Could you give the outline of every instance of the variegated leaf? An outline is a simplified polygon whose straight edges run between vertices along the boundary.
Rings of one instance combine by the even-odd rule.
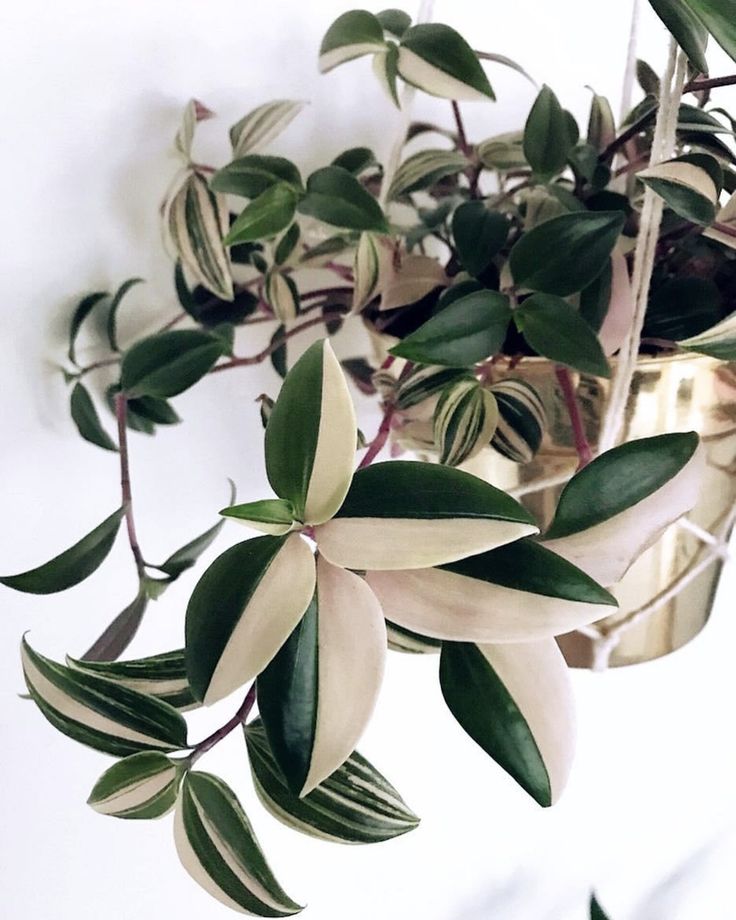
[[[373,70],[382,88],[392,103],[398,107],[400,107],[397,85],[398,69],[398,59],[399,53],[398,46],[392,42],[388,42],[384,51],[375,54],[373,58]]]
[[[293,793],[304,797],[343,764],[353,751],[371,717],[383,677],[387,640],[383,615],[377,600],[362,578],[318,557],[316,591],[310,607],[295,631],[259,677],[257,686],[259,711],[273,752]]]
[[[582,571],[532,540],[519,540],[500,548],[429,569],[396,571],[368,571],[367,581],[378,597],[388,620],[425,636],[450,641],[488,643],[523,642],[552,637],[598,620],[610,614],[617,604],[616,600]]]
[[[214,113],[196,99],[191,99],[186,106],[182,115],[182,123],[175,137],[174,145],[177,151],[188,165],[191,159],[191,149],[196,126],[200,122],[214,117]]]
[[[491,392],[479,384],[477,380],[471,379],[450,384],[443,392],[436,407],[434,417],[434,434],[440,463],[450,466],[457,466],[474,456],[489,443],[496,429],[499,413],[495,398]]]
[[[317,524],[329,519],[341,505],[350,484],[354,463],[357,425],[352,401],[342,369],[328,341],[322,340],[311,346],[288,373],[269,419],[265,438],[266,466],[269,482],[278,496],[291,502],[296,519],[306,524]]]
[[[401,627],[387,620],[387,630],[388,646],[390,650],[410,654],[430,654],[439,653],[442,645],[440,640],[427,637]]]
[[[319,69],[322,74],[343,63],[367,54],[384,52],[387,46],[381,24],[373,14],[363,10],[352,10],[341,15],[332,24],[323,38],[319,53]]]
[[[714,326],[700,334],[677,342],[679,347],[686,350],[708,355],[726,361],[736,360],[736,314],[735,312]]]
[[[78,742],[110,754],[125,756],[144,750],[172,751],[186,747],[186,724],[180,714],[166,703],[98,676],[63,666],[36,653],[23,638],[21,655],[25,679],[29,692],[44,716],[57,729]]]
[[[495,100],[494,93],[476,54],[461,35],[446,25],[427,23],[410,27],[402,37],[399,52],[398,68],[400,76],[407,82],[432,95],[457,100]]]
[[[703,154],[682,157],[655,165],[638,173],[638,178],[664,200],[667,205],[681,217],[699,224],[708,225],[715,219],[720,183],[715,181],[712,169],[702,165],[710,160],[720,174],[720,167],[715,159]]]
[[[370,843],[383,841],[411,831],[420,821],[407,806],[397,791],[364,757],[355,752],[329,777],[307,795],[300,797],[292,792],[273,754],[262,722],[257,720],[244,727],[244,731],[256,791],[264,807],[276,818],[290,828],[320,839],[343,843]]]
[[[611,356],[620,349],[628,334],[634,317],[635,304],[632,286],[626,259],[622,251],[618,248],[613,251],[611,258],[611,275],[610,296],[607,310],[598,334],[599,339],[605,355]]]
[[[508,773],[542,806],[550,806],[557,801],[567,782],[575,747],[575,720],[574,701],[566,663],[555,641],[547,640],[501,645],[443,644],[440,662],[440,679],[442,692],[449,709],[462,727],[479,746]]]
[[[499,414],[498,423],[491,442],[492,447],[504,456],[516,463],[527,463],[531,461],[539,448],[547,426],[547,419],[543,403],[535,388],[525,380],[509,378],[491,386],[491,391],[496,400]]]
[[[698,446],[698,434],[690,432],[669,434],[631,441],[602,454],[574,476],[562,492],[554,519],[544,538],[544,545],[573,563],[601,584],[611,586],[618,582],[637,558],[657,541],[667,527],[691,509],[697,500],[702,480],[704,457]]]
[[[352,312],[357,314],[371,301],[380,294],[388,280],[392,276],[395,254],[395,248],[391,238],[365,231],[360,237],[356,249],[353,268],[354,280]]]
[[[294,512],[289,502],[283,499],[269,499],[236,505],[224,509],[220,512],[224,517],[238,521],[246,526],[267,534],[278,536],[285,535],[294,529],[298,524],[294,519]]]
[[[185,269],[194,280],[222,299],[230,301],[234,298],[230,261],[222,241],[228,230],[228,210],[223,197],[211,190],[206,180],[199,173],[191,172],[176,192],[165,210],[165,217],[172,246]]]
[[[153,819],[164,815],[174,807],[182,774],[181,768],[162,753],[147,751],[131,755],[120,761],[104,772],[93,788],[87,803],[98,813],[126,819]]]
[[[704,230],[703,235],[711,239],[715,240],[732,249],[736,249],[736,194],[732,194],[724,206],[718,212],[716,216],[716,223],[719,225],[724,225],[732,230],[734,233],[728,233],[716,227],[709,227]]]
[[[442,149],[427,149],[419,152],[411,156],[400,165],[389,188],[387,199],[392,200],[419,190],[430,187],[444,177],[462,172],[469,164],[467,158],[458,151]]]
[[[405,255],[398,266],[391,265],[386,274],[382,289],[382,293],[379,310],[389,310],[415,303],[437,288],[448,285],[448,279],[442,266],[435,258],[422,255]]]
[[[298,315],[300,299],[298,290],[294,281],[291,277],[280,271],[272,270],[266,276],[264,290],[264,299],[273,311],[276,318],[282,323],[292,320]]]
[[[528,166],[523,149],[523,131],[515,131],[496,135],[481,142],[477,147],[477,154],[482,164],[488,168],[504,172],[517,169],[523,169]]]
[[[285,893],[272,873],[245,813],[231,789],[218,777],[202,772],[191,772],[184,779],[177,804],[174,826],[174,836],[177,853],[183,866],[195,881],[216,899],[237,912],[264,917],[286,917],[303,909]]]
[[[438,365],[416,365],[400,382],[396,391],[396,408],[401,411],[406,410],[423,402],[427,399],[443,390],[448,384],[457,382],[468,377],[467,371]]]
[[[528,512],[512,498],[477,477],[448,467],[412,461],[390,461],[372,465],[357,472],[343,504],[333,519],[317,528],[315,536],[321,553],[332,563],[356,570],[411,569],[443,564],[514,541],[537,532],[537,528]],[[388,617],[401,625],[401,619]]]
[[[276,100],[261,105],[254,109],[232,126],[230,136],[234,159],[263,148],[282,133],[307,104],[303,101],[285,100]]]
[[[315,582],[315,564],[312,552],[299,534],[283,537],[263,536],[235,545],[216,559],[199,580],[189,601],[186,616],[186,658],[188,679],[194,695],[208,705],[224,697],[260,673],[273,657],[301,619],[312,598]]]

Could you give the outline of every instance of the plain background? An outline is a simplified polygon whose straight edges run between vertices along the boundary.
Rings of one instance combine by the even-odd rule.
[[[364,60],[319,78],[315,55],[321,36],[344,3],[229,0],[25,0],[0,12],[0,67],[2,71],[2,283],[0,572],[22,571],[68,546],[119,504],[117,459],[79,440],[68,417],[66,390],[58,370],[68,316],[77,295],[140,274],[148,280],[121,311],[122,341],[174,314],[171,269],[160,244],[156,208],[176,167],[170,144],[184,103],[196,95],[221,116],[200,130],[200,157],[225,162],[227,127],[257,103],[279,97],[314,100],[276,147],[308,168],[355,144],[371,144],[384,156],[398,117],[385,103]],[[241,738],[232,737],[203,762],[238,790],[279,878],[293,896],[308,903],[311,920],[583,920],[589,888],[596,886],[613,920],[723,920],[732,914],[732,868],[736,850],[736,760],[733,573],[726,576],[710,626],[689,648],[649,665],[603,675],[575,674],[581,738],[574,773],[562,803],[542,812],[479,752],[443,709],[436,681],[436,659],[393,655],[378,712],[361,748],[398,787],[424,820],[418,832],[375,848],[342,848],[303,838],[279,826],[255,804]],[[3,591],[0,631],[2,854],[2,915],[17,920],[129,920],[159,916],[223,919],[228,911],[201,892],[179,868],[169,822],[129,823],[98,817],[83,803],[107,759],[56,734],[18,693],[23,689],[17,647],[25,629],[38,649],[53,657],[80,653],[133,595],[129,550],[122,536],[102,571],[70,592],[49,599]],[[275,374],[267,367],[219,375],[175,401],[186,424],[155,437],[131,436],[132,462],[140,536],[148,557],[157,560],[209,526],[226,496],[226,476],[236,479],[242,500],[267,496],[255,395],[278,390]],[[508,54],[554,88],[568,107],[584,120],[592,87],[618,101],[630,3],[521,0],[508,4],[437,0],[435,18],[461,29],[477,48]],[[535,91],[515,73],[491,66],[499,103],[464,106],[471,138],[477,139],[522,125]],[[190,572],[151,610],[131,653],[143,654],[181,645],[184,606],[196,576]],[[647,10],[640,52],[661,70],[667,39]],[[234,699],[192,719],[192,738],[202,737],[232,712]],[[423,99],[417,113],[447,120],[448,104]],[[376,410],[361,400],[361,428],[373,431]],[[340,341],[343,356],[359,349],[357,332]],[[714,74],[731,72],[723,55],[712,54]],[[226,528],[219,550],[243,535]],[[256,337],[240,343],[241,354],[256,350]]]

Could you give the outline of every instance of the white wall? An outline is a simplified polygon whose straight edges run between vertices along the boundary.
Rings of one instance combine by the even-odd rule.
[[[0,362],[2,498],[0,571],[20,571],[66,547],[118,504],[116,458],[79,441],[67,417],[65,388],[54,366],[62,356],[65,321],[77,293],[142,273],[150,282],[131,296],[154,324],[174,311],[169,268],[160,245],[155,210],[175,165],[169,149],[181,106],[194,94],[223,117],[202,127],[202,158],[225,157],[225,128],[256,103],[274,97],[312,98],[314,103],[284,139],[282,149],[308,165],[359,142],[385,150],[397,117],[384,103],[364,61],[318,78],[314,58],[323,30],[344,7],[343,2],[144,0],[25,0],[0,11],[0,64],[3,88],[2,333]],[[577,674],[575,680],[580,712],[580,747],[572,781],[562,804],[547,813],[536,808],[466,738],[441,706],[433,660],[392,656],[380,708],[362,748],[402,791],[424,820],[418,832],[382,847],[340,848],[298,837],[271,820],[254,803],[241,739],[231,738],[209,757],[206,767],[222,772],[243,798],[274,867],[291,894],[308,902],[312,920],[482,920],[582,920],[588,887],[596,885],[616,920],[726,920],[736,839],[733,642],[736,638],[730,574],[708,630],[685,650],[651,665],[604,675]],[[47,599],[4,592],[0,631],[2,709],[3,915],[16,920],[128,920],[160,916],[219,918],[227,912],[206,896],[179,870],[168,821],[138,824],[102,819],[84,805],[89,789],[108,761],[56,734],[18,693],[23,689],[16,646],[24,629],[46,654],[79,653],[133,594],[128,548],[121,538],[103,571],[69,593]],[[149,557],[157,560],[207,526],[224,500],[227,475],[237,479],[243,499],[266,495],[254,395],[278,388],[274,373],[265,368],[219,375],[176,402],[187,423],[151,439],[132,436],[132,461],[140,534]],[[464,31],[477,47],[511,55],[548,83],[580,117],[587,111],[587,83],[617,99],[630,3],[518,0],[509,4],[438,0],[435,17]],[[499,104],[465,108],[471,136],[488,135],[520,125],[534,94],[529,85],[510,72],[492,68]],[[183,607],[196,577],[191,574],[153,607],[132,653],[146,653],[181,643]],[[647,58],[660,67],[665,43],[659,26],[647,15],[641,44]],[[193,718],[192,737],[201,737],[233,708],[230,702]],[[447,118],[447,104],[423,100],[418,112]],[[376,413],[362,402],[362,428],[373,429]],[[714,73],[729,73],[724,57],[714,54]],[[123,307],[123,338],[134,328]],[[697,852],[697,859],[678,876],[681,863]],[[651,892],[669,875],[669,892]]]

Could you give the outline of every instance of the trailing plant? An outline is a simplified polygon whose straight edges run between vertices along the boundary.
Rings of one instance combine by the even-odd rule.
[[[658,354],[685,350],[736,360],[736,197],[736,159],[728,142],[736,123],[709,95],[736,77],[709,79],[703,50],[708,33],[734,57],[733,3],[650,0],[688,59],[687,103],[675,99],[674,150],[658,160],[665,88],[644,61],[637,67],[644,98],[618,126],[606,99],[593,93],[588,125],[582,130],[548,85],[540,89],[522,130],[469,141],[457,101],[495,99],[484,64],[524,70],[499,54],[476,51],[450,26],[412,22],[399,10],[346,12],[328,29],[319,53],[322,72],[369,54],[379,83],[396,106],[407,105],[412,88],[449,100],[454,127],[412,121],[395,159],[384,167],[368,147],[351,147],[304,178],[298,164],[267,149],[303,108],[296,100],[264,103],[231,126],[232,160],[217,168],[198,162],[193,152],[198,124],[213,114],[196,99],[188,103],[174,143],[182,162],[161,209],[180,310],[155,333],[122,343],[116,321],[141,279],[83,296],[71,317],[66,368],[71,417],[81,436],[99,448],[120,453],[121,505],[74,545],[38,568],[0,579],[9,588],[43,595],[71,588],[101,567],[122,527],[126,528],[138,584],[134,598],[84,654],[55,663],[23,638],[22,663],[29,694],[48,722],[72,739],[117,758],[91,790],[90,806],[118,818],[149,819],[174,810],[176,852],[194,879],[228,907],[262,916],[287,916],[302,909],[277,883],[240,803],[222,779],[198,769],[198,761],[231,731],[242,731],[256,791],[266,810],[295,830],[337,842],[376,843],[414,830],[419,820],[388,780],[356,750],[380,689],[387,649],[439,654],[439,682],[447,707],[464,731],[542,807],[555,803],[566,784],[574,746],[573,705],[566,665],[554,637],[604,618],[617,606],[610,590],[670,523],[693,508],[703,459],[694,432],[667,432],[595,452],[580,421],[576,382],[611,377],[610,357],[627,347]],[[284,379],[278,396],[259,396],[270,497],[240,505],[233,494],[218,523],[155,565],[137,538],[132,497],[129,432],[148,435],[181,421],[171,400],[211,375],[269,361]],[[514,369],[541,356],[566,402],[580,469],[566,483],[550,525],[544,527],[515,498],[459,467],[485,450],[522,465],[531,461],[544,439],[546,420],[541,395]],[[227,521],[261,533],[233,543],[201,574],[187,606],[183,648],[120,661],[153,602],[209,549]],[[642,328],[634,330],[637,245],[647,201],[661,202],[662,223],[647,219],[656,236]],[[183,713],[247,688],[232,718],[202,741],[191,743]],[[329,340],[347,323],[363,323],[380,350],[338,361]],[[86,365],[77,354],[78,335],[100,312],[106,317],[107,355]],[[358,430],[350,386],[379,400],[383,417],[371,440]],[[267,348],[242,355],[249,326],[264,323],[273,331]],[[323,335],[292,361],[292,343],[311,328]],[[113,374],[100,396],[87,380]],[[390,441],[393,459],[375,462]],[[115,417],[116,434],[104,418],[105,405]],[[314,287],[314,268],[331,280]],[[424,459],[396,459],[406,449]]]

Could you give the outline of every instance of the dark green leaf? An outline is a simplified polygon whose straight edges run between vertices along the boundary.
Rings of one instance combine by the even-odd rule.
[[[608,264],[592,283],[583,290],[580,295],[579,313],[597,334],[600,330],[610,307],[612,284],[612,269],[610,259]]]
[[[579,312],[563,299],[551,294],[535,294],[524,301],[514,312],[514,321],[528,343],[543,357],[583,372],[603,377],[610,377],[610,369],[596,334]]]
[[[157,568],[169,576],[172,580],[177,578],[185,571],[194,566],[199,558],[212,544],[222,528],[224,521],[218,521],[215,525],[183,546],[172,554]],[[230,480],[230,496],[229,503],[233,504],[236,494],[235,484]]]
[[[355,176],[359,175],[371,166],[377,166],[377,161],[374,153],[370,148],[364,147],[356,147],[346,150],[335,158],[331,165],[343,168]]]
[[[181,423],[181,419],[167,400],[151,396],[142,396],[128,401],[128,409],[139,418],[145,419],[155,424],[170,425]]]
[[[660,84],[660,78],[650,65],[644,59],[637,59],[636,64],[636,74],[638,83],[645,94],[659,97],[661,85]]]
[[[410,27],[402,37],[399,56],[399,72],[404,80],[433,95],[454,99],[495,99],[494,93],[476,54],[460,34],[448,26],[436,23],[426,23]]]
[[[112,547],[124,513],[124,508],[120,508],[74,545],[42,566],[14,576],[0,577],[0,583],[19,591],[37,594],[46,594],[62,591],[81,582],[94,572],[104,560]]]
[[[132,278],[124,282],[118,289],[112,298],[108,314],[107,323],[107,330],[110,346],[113,351],[119,351],[117,339],[117,312],[123,299],[130,289],[143,282],[143,278]]]
[[[437,364],[447,366],[464,367],[486,359],[497,353],[502,347],[512,313],[508,297],[497,292],[482,290],[467,295],[454,301],[391,349],[391,354],[425,364]]]
[[[510,225],[505,215],[499,212],[489,210],[482,201],[470,201],[462,204],[453,212],[452,231],[458,257],[464,269],[474,276],[478,276],[487,268],[494,256],[498,254],[506,241]]]
[[[277,182],[248,204],[232,225],[224,241],[225,245],[259,240],[274,237],[289,226],[294,218],[297,202],[297,195],[292,187],[282,182]]]
[[[270,360],[273,367],[277,374],[283,379],[285,379],[288,371],[287,358],[287,348],[286,339],[282,344],[270,353]],[[282,339],[286,331],[285,325],[279,325],[272,335],[270,342],[272,345],[276,342]]]
[[[538,95],[525,124],[523,146],[525,158],[540,181],[547,181],[562,171],[566,164],[569,152],[576,140],[571,139],[567,116],[553,91],[545,84]]]
[[[708,64],[705,56],[708,34],[698,15],[696,15],[690,0],[649,0],[650,4],[677,42],[689,58],[690,62],[698,73],[708,73]],[[719,4],[723,0],[716,0]]]
[[[377,14],[377,18],[384,30],[389,32],[396,37],[400,39],[411,25],[411,18],[405,11],[391,8],[382,11]]]
[[[106,450],[117,451],[118,447],[102,426],[96,409],[88,391],[79,381],[72,390],[70,401],[71,416],[82,438]]]
[[[736,61],[736,2],[732,0],[683,0],[686,5],[728,55],[731,59]],[[707,67],[699,69],[707,73]]]
[[[289,259],[300,239],[300,229],[298,223],[293,223],[279,240],[274,252],[274,261],[276,265],[282,265]]]
[[[223,342],[216,336],[200,330],[174,330],[153,335],[136,343],[124,354],[121,367],[121,387],[129,397],[150,396],[166,398],[179,394],[194,384],[208,372],[223,352]]]
[[[86,661],[114,661],[124,652],[134,637],[142,621],[148,602],[148,598],[144,590],[140,590],[135,599],[114,619],[82,657]]]
[[[645,318],[643,336],[677,341],[697,335],[712,327],[721,320],[723,301],[722,296],[716,284],[710,279],[694,277],[670,278],[654,290],[650,297]]]
[[[376,16],[366,10],[351,10],[339,16],[332,24],[325,35],[320,46],[319,57],[320,72],[324,73],[345,62],[369,53],[381,52],[385,47],[383,28]]]
[[[107,291],[92,293],[84,297],[77,305],[71,319],[69,333],[69,346],[68,355],[69,359],[73,364],[77,364],[76,360],[75,349],[76,339],[82,324],[97,304],[110,295]]]
[[[307,181],[307,195],[299,202],[298,210],[302,213],[316,218],[326,223],[346,229],[388,232],[386,219],[377,201],[350,172],[339,166],[329,166],[318,170],[310,175]]]
[[[283,157],[251,154],[234,161],[217,172],[210,181],[210,187],[219,192],[233,194],[252,199],[256,198],[277,183],[284,183],[298,192],[302,187],[302,180],[298,169],[293,162]]]
[[[591,895],[590,906],[590,920],[609,920],[608,915],[604,912],[595,895]]]
[[[174,807],[182,769],[162,753],[153,751],[144,751],[125,758],[106,770],[96,783],[88,799],[88,804],[99,813],[126,819],[152,819],[164,815]]]
[[[605,267],[624,225],[626,215],[617,211],[607,212],[575,212],[553,218],[524,234],[510,252],[510,265],[515,283],[538,291],[565,296],[580,291],[591,283]]]

